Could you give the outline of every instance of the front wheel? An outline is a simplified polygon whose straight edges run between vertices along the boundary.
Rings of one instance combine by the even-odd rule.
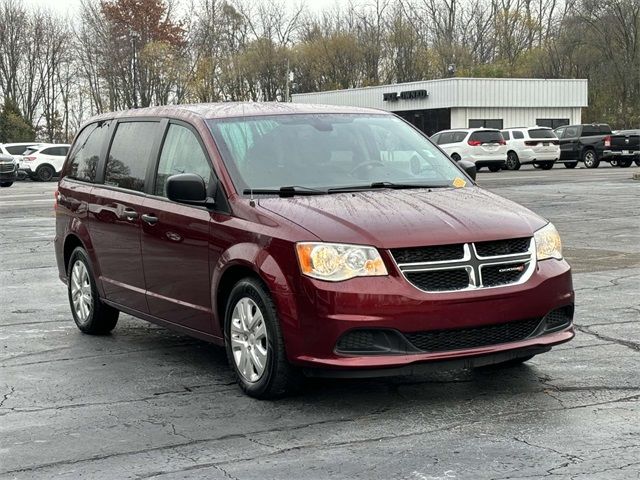
[[[596,168],[598,167],[600,162],[594,150],[588,149],[583,154],[583,162],[586,168]]]
[[[13,182],[2,182],[1,184],[0,182],[0,187],[4,188],[8,187],[11,187],[13,184]]]
[[[623,159],[625,160],[619,160],[618,162],[618,166],[622,168],[628,168],[632,165],[633,161],[628,159]]]
[[[78,328],[84,333],[96,335],[106,334],[112,331],[118,322],[119,311],[105,304],[100,300],[91,268],[86,251],[78,246],[73,252],[69,262],[67,283],[69,300],[73,317]]]
[[[274,302],[262,282],[253,278],[245,278],[236,284],[229,295],[225,316],[225,341],[228,360],[233,369],[237,381],[242,390],[250,396],[262,399],[279,397],[297,390],[302,384],[302,374],[287,362],[284,341]]]
[[[549,170],[553,168],[554,164],[554,162],[541,162],[540,164],[540,168],[543,170]]]
[[[577,164],[577,162],[565,162],[564,164],[565,168],[572,169],[576,168]]]

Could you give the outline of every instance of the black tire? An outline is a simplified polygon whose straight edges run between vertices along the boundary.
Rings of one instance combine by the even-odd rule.
[[[572,169],[576,168],[577,164],[577,162],[565,162],[564,164],[565,168]]]
[[[502,165],[489,165],[488,168],[490,172],[494,172],[494,173],[499,171],[502,169]]]
[[[507,155],[507,159],[505,165],[505,169],[515,171],[515,170],[519,170],[521,167],[521,163],[520,163],[518,155],[513,151],[509,151]]]
[[[2,182],[1,184],[0,182],[0,187],[4,188],[12,186],[14,182]]]
[[[102,335],[107,334],[113,330],[117,323],[119,315],[118,310],[103,303],[100,299],[96,286],[92,268],[86,252],[82,247],[78,247],[72,252],[67,269],[67,275],[68,297],[73,317],[78,329],[87,334],[98,335]],[[74,300],[73,285],[76,280],[74,277],[74,268],[77,264],[82,264],[87,271],[90,291],[90,310],[87,318],[81,318],[80,314],[75,311]]]
[[[582,160],[586,168],[598,168],[600,162],[594,149],[586,149],[583,153]]]
[[[35,177],[38,181],[47,182],[53,178],[55,174],[55,170],[49,165],[41,165],[36,169],[35,173]]]
[[[260,280],[253,278],[245,278],[237,283],[230,292],[225,311],[225,323],[224,327],[225,343],[228,360],[240,387],[248,396],[261,399],[277,398],[297,391],[303,386],[304,378],[300,370],[289,364],[286,355],[284,341],[275,305],[267,289]],[[260,310],[266,331],[266,341],[263,347],[266,351],[266,360],[260,376],[253,381],[247,379],[238,366],[234,354],[231,335],[233,313],[238,304],[248,298],[256,308]],[[244,339],[246,347],[245,354],[254,358],[250,353],[250,345],[246,337]],[[256,374],[257,370],[252,366],[251,375]],[[237,331],[239,323],[234,323],[234,327]],[[254,340],[258,338],[256,333]]]
[[[633,161],[628,159],[623,159],[625,160],[619,160],[618,162],[618,166],[622,168],[628,168],[632,166]]]
[[[640,167],[640,159],[636,159],[638,160],[634,160],[634,161],[636,165],[636,166]]]
[[[540,164],[540,168],[543,170],[549,170],[553,168],[554,164],[554,162],[541,162]]]
[[[453,153],[451,156],[452,160],[456,161],[457,162],[461,160],[460,154],[459,156],[457,153]]]
[[[619,166],[618,161],[617,159],[614,159],[609,162],[612,167],[616,167]]]

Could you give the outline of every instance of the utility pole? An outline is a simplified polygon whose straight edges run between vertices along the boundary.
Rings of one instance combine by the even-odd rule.
[[[287,59],[286,77],[285,98],[285,102],[290,102],[290,62],[288,58]]]

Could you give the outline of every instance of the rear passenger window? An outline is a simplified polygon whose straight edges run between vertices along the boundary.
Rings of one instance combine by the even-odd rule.
[[[159,122],[120,122],[117,127],[106,164],[105,179],[105,184],[118,187],[143,192],[146,174],[150,160],[153,141],[158,131]]]
[[[523,132],[519,131],[513,131],[513,139],[523,139],[524,137],[524,136]]]
[[[7,152],[12,155],[21,155],[28,147],[28,145],[23,145],[19,146],[14,146],[6,147]]]
[[[79,135],[74,145],[68,161],[68,165],[67,177],[88,182],[92,182],[95,180],[96,170],[102,148],[108,136],[110,122],[101,122],[89,125]]]
[[[202,177],[208,188],[211,178],[212,171],[206,155],[201,146],[196,136],[189,128],[176,124],[170,124],[163,146],[157,173],[154,194],[161,196],[166,196],[166,181],[170,176],[183,173],[191,173],[196,174]]]
[[[442,145],[447,144],[454,143],[453,133],[447,132],[445,133],[441,133],[437,143],[439,144],[437,145]]]

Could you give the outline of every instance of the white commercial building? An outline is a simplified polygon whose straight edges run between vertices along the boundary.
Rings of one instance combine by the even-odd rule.
[[[429,135],[441,130],[451,128],[481,127],[500,128],[540,125],[554,128],[561,125],[581,123],[581,109],[588,106],[588,81],[584,79],[530,79],[508,78],[454,78],[443,79],[370,87],[292,95],[292,102],[377,108],[393,112],[408,120]]]

